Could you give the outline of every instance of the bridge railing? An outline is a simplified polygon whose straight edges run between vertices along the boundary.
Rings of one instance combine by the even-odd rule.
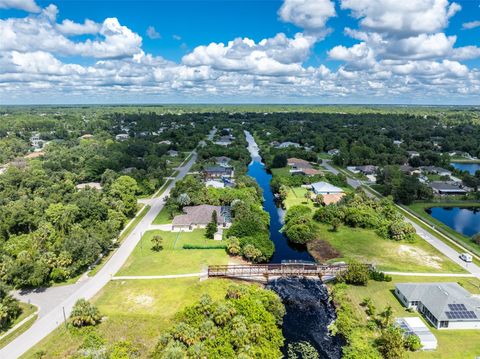
[[[348,266],[345,264],[329,265],[302,263],[289,263],[285,264],[266,264],[244,265],[213,265],[208,267],[208,277],[246,277],[269,276],[312,276],[335,275],[346,270]]]

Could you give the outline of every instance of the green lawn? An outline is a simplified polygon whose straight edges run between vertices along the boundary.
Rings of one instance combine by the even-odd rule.
[[[141,240],[117,275],[160,275],[177,274],[198,273],[206,266],[216,264],[228,264],[228,256],[224,249],[182,249],[184,244],[201,245],[218,245],[223,243],[218,241],[208,240],[204,237],[205,230],[198,229],[192,232],[178,232],[152,231],[146,232]],[[157,234],[162,236],[164,240],[164,250],[156,252],[151,249],[152,245],[151,238]]]
[[[291,168],[288,166],[281,168],[273,168],[271,169],[272,175],[277,176],[291,176],[291,173],[289,172]]]
[[[20,302],[20,306],[22,310],[20,315],[8,328],[4,330],[0,330],[0,336],[1,336],[23,320],[37,311],[37,307],[28,303]],[[0,339],[0,349],[6,345],[26,330],[33,324],[37,317],[35,316],[14,331],[8,335]]]
[[[136,344],[140,351],[140,357],[146,358],[156,344],[161,333],[168,328],[175,313],[198,300],[203,293],[208,293],[215,299],[219,299],[225,295],[226,289],[231,282],[227,280],[209,280],[201,282],[196,278],[177,278],[179,279],[113,281],[108,283],[93,299],[104,318],[101,324],[92,329],[106,340],[107,344],[122,340],[128,340]],[[35,358],[35,352],[44,352],[43,358],[61,358],[72,357],[81,345],[85,334],[90,329],[67,329],[62,325],[33,348],[23,357],[28,358]]]
[[[422,318],[417,312],[407,312],[392,292],[396,283],[403,282],[457,282],[472,293],[476,294],[480,294],[480,282],[477,278],[447,277],[415,277],[393,276],[393,281],[388,283],[370,281],[368,286],[348,286],[348,295],[352,302],[360,318],[367,319],[363,307],[359,306],[365,297],[370,297],[378,311],[382,311],[386,306],[390,305],[394,313],[394,317],[401,317],[418,316]],[[409,358],[436,358],[440,359],[461,358],[473,358],[480,353],[480,342],[478,339],[479,332],[472,330],[437,330],[429,326],[426,322],[438,340],[438,346],[437,350],[430,352],[421,352],[409,353]]]
[[[314,202],[311,200],[307,200],[305,197],[305,193],[309,192],[306,188],[298,187],[289,187],[287,196],[283,203],[284,203],[285,208],[287,209],[295,205],[304,205],[309,207],[314,208]]]
[[[168,210],[165,206],[159,213],[154,220],[152,224],[160,225],[163,224],[167,224],[172,222],[172,218],[170,218],[170,215]]]
[[[416,241],[412,243],[408,242],[398,242],[382,238],[371,230],[359,229],[341,226],[338,232],[330,232],[330,226],[319,224],[319,238],[327,241],[333,247],[340,252],[340,256],[329,261],[346,261],[353,259],[374,264],[381,270],[388,271],[413,272],[430,272],[461,273],[465,272],[461,267],[451,261],[425,241],[417,237]]]

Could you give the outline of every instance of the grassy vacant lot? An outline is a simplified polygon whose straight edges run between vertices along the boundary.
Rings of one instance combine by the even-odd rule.
[[[416,202],[408,206],[409,208],[428,223],[435,225],[435,227],[443,232],[449,236],[456,241],[463,245],[477,254],[480,255],[480,246],[474,244],[470,238],[466,236],[461,234],[440,221],[437,220],[428,214],[425,210],[432,207],[480,207],[480,202],[454,201],[452,202]]]
[[[370,297],[378,311],[382,311],[386,306],[390,305],[394,312],[394,317],[398,317],[421,316],[416,312],[407,312],[392,292],[396,283],[403,282],[457,282],[472,293],[480,294],[480,282],[477,278],[433,277],[413,277],[393,276],[393,281],[389,283],[369,281],[368,286],[349,286],[348,295],[355,307],[360,318],[367,319],[363,307],[359,306],[365,297]],[[440,359],[461,358],[473,358],[480,353],[480,342],[478,339],[479,331],[469,330],[455,330],[451,331],[447,330],[440,331],[429,326],[426,322],[438,340],[438,350],[430,352],[422,352],[410,353],[409,358],[436,358]]]
[[[10,327],[4,330],[0,330],[0,336],[4,335],[5,333],[23,320],[31,315],[36,312],[37,308],[33,305],[26,303],[21,302],[20,305],[22,311],[20,315],[10,326]],[[30,327],[36,319],[36,316],[35,316],[14,331],[8,335],[0,339],[0,349],[6,345]]]
[[[222,242],[204,239],[205,230],[198,229],[192,232],[180,232],[152,231],[146,232],[141,240],[117,275],[160,275],[177,274],[198,273],[206,266],[212,264],[227,264],[228,260],[228,256],[224,249],[182,249],[183,245],[186,244],[205,246],[222,244]],[[164,241],[164,249],[159,252],[152,251],[152,239],[154,235],[161,235]]]
[[[219,299],[225,295],[226,289],[231,282],[227,280],[211,280],[199,282],[198,278],[181,278],[177,279],[113,281],[107,284],[96,296],[93,301],[98,307],[105,319],[94,330],[109,343],[127,339],[139,347],[141,357],[146,357],[156,344],[159,337],[164,330],[168,328],[175,313],[198,300],[202,294],[208,293],[215,299]],[[83,343],[85,334],[88,330],[65,329],[64,325],[60,326],[25,355],[26,358],[35,358],[35,352],[44,352],[43,358],[60,358],[71,357]]]
[[[412,243],[408,242],[398,242],[380,237],[374,231],[343,226],[339,228],[338,232],[334,232],[330,231],[330,226],[319,223],[319,237],[327,242],[341,254],[337,257],[330,260],[333,261],[347,261],[351,259],[368,262],[374,264],[380,269],[386,271],[415,272],[441,272],[460,273],[465,272],[461,267],[451,261],[425,241],[418,237],[416,241]]]

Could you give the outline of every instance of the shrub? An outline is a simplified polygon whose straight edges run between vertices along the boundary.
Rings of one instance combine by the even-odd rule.
[[[92,304],[84,299],[79,299],[75,304],[72,310],[69,321],[73,326],[78,327],[89,326],[98,324],[101,320],[101,316],[97,307]]]
[[[227,252],[228,254],[233,255],[235,256],[240,254],[241,253],[241,249],[240,242],[237,237],[232,237],[227,240],[227,248],[226,246]]]
[[[371,271],[370,272],[370,279],[381,282],[390,282],[392,281],[392,277],[388,275],[383,272],[373,270]]]
[[[207,245],[203,246],[199,245],[184,244],[182,247],[182,248],[187,250],[196,249],[223,249],[227,248],[227,245],[223,244],[213,245]]]
[[[390,324],[385,330],[383,330],[381,335],[377,341],[378,348],[380,352],[385,359],[400,359],[405,357],[405,342],[404,335],[401,329]]]
[[[422,345],[420,339],[417,335],[411,334],[413,335],[407,335],[405,339],[405,348],[410,351],[416,351],[422,348]]]
[[[353,261],[348,264],[347,270],[338,277],[338,281],[343,281],[348,284],[359,285],[366,285],[370,277],[370,272],[368,266],[359,262]]]
[[[157,252],[163,250],[163,238],[159,235],[154,235],[152,239],[152,250]]]
[[[20,315],[22,311],[17,300],[9,294],[9,287],[1,283],[0,284],[0,329],[7,328],[11,323],[14,320]]]

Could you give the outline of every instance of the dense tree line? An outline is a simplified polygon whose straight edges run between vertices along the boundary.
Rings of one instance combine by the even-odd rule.
[[[247,357],[278,358],[282,356],[280,349],[283,345],[283,337],[281,329],[285,309],[279,297],[273,292],[253,286],[236,285],[228,288],[225,299],[214,301],[209,295],[204,295],[198,302],[179,313],[171,329],[161,337],[153,354],[152,358],[195,358],[199,357],[212,358],[232,358]]]
[[[19,287],[44,285],[52,281],[62,281],[77,274],[95,261],[101,253],[111,248],[127,218],[133,216],[136,211],[136,198],[137,186],[135,180],[127,176],[122,176],[105,183],[102,191],[90,189],[77,190],[73,182],[74,174],[66,171],[54,171],[44,167],[41,161],[35,161],[23,169],[12,167],[0,178],[0,279]]]
[[[333,149],[339,149],[341,153],[333,158],[337,165],[384,165],[403,164],[409,160],[408,151],[418,151],[421,155],[420,159],[424,164],[440,166],[446,165],[447,158],[440,154],[452,151],[466,152],[480,157],[480,127],[475,117],[461,116],[461,112],[448,117],[433,112],[429,115],[409,114],[405,113],[304,113],[297,112],[266,114],[249,114],[242,118],[259,139],[265,159],[270,163],[278,150],[266,148],[270,142],[278,142],[289,141],[298,143],[303,146],[311,147],[311,151],[290,148],[287,155],[307,159],[315,154]],[[394,141],[402,141],[398,146]]]

